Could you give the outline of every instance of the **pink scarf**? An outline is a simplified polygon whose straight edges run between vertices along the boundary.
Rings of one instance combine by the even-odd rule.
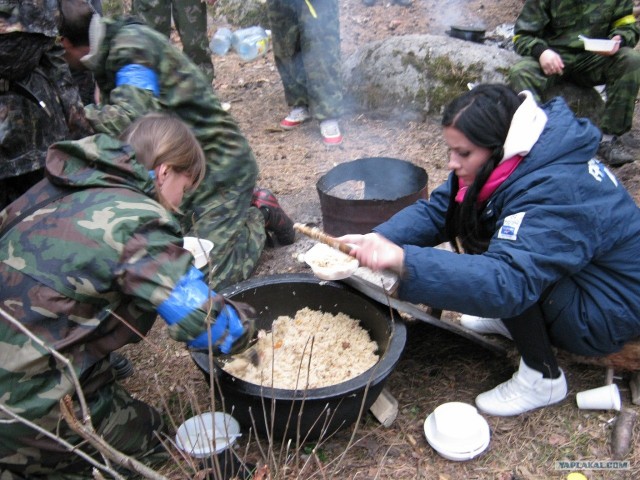
[[[478,196],[477,203],[480,204],[484,203],[495,191],[514,171],[523,159],[522,155],[516,155],[500,163],[491,173],[487,181],[483,186]],[[468,189],[463,180],[459,178],[459,189],[454,200],[459,203],[462,203]]]

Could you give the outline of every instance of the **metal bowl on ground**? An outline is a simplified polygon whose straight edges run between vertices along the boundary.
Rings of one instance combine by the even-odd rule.
[[[257,329],[270,330],[272,322],[278,317],[284,315],[293,317],[297,311],[305,307],[335,314],[342,312],[358,320],[378,345],[379,361],[375,366],[357,377],[333,386],[303,390],[274,389],[246,382],[224,371],[219,360],[214,360],[216,386],[223,408],[241,423],[245,429],[254,428],[260,438],[267,439],[267,433],[277,438],[298,440],[297,431],[301,442],[316,440],[351,425],[356,421],[361,410],[365,414],[381,392],[387,379],[401,357],[406,341],[406,329],[399,317],[391,318],[389,307],[381,304],[342,283],[319,280],[311,274],[284,274],[247,280],[220,292],[232,300],[246,302],[257,310]],[[192,357],[208,383],[210,379],[209,359],[207,353],[193,352]]]
[[[372,157],[359,159],[340,164],[330,170],[319,179],[316,186],[320,201],[324,232],[336,236],[352,233],[368,233],[376,226],[385,221],[400,210],[420,199],[428,197],[428,174],[424,169],[404,160],[385,157]],[[340,191],[341,184],[347,187]]]
[[[451,37],[473,42],[478,43],[484,43],[486,30],[482,27],[478,26],[450,26],[450,30],[446,32]]]

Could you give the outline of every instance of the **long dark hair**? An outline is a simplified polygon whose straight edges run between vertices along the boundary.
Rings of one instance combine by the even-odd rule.
[[[455,199],[459,186],[457,178],[454,174],[445,225],[445,231],[448,239],[455,251],[460,251],[460,246],[467,253],[481,253],[485,251],[493,234],[493,227],[482,224],[480,220],[484,205],[478,205],[478,196],[489,176],[503,158],[504,145],[514,114],[523,101],[516,92],[506,85],[486,84],[477,86],[454,100],[444,109],[442,127],[454,127],[462,133],[475,145],[491,150],[491,155],[483,167],[477,172],[475,180],[469,187],[462,203],[457,203]]]

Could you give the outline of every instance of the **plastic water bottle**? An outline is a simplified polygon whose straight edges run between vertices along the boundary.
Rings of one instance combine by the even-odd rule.
[[[237,45],[243,40],[251,36],[258,34],[266,34],[266,31],[260,26],[254,26],[246,28],[240,29],[233,32],[231,39],[231,44],[234,49],[237,49]]]
[[[215,33],[209,45],[211,51],[217,55],[224,56],[229,50],[231,46],[232,38],[232,31],[225,27],[220,27]]]
[[[251,61],[261,56],[265,55],[268,49],[269,39],[267,36],[258,34],[247,38],[240,42],[237,47],[236,50],[240,58],[244,61]]]

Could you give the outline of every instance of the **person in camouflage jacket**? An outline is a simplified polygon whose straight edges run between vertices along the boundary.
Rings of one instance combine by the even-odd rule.
[[[214,5],[215,0],[193,0],[132,0],[132,13],[138,17],[151,27],[168,37],[170,37],[172,17],[182,43],[184,52],[205,74],[211,84],[214,77],[214,68],[211,58],[211,53],[208,47],[207,22],[207,4]]]
[[[56,43],[58,12],[56,0],[5,0],[0,3],[0,125],[0,210],[42,178],[46,151],[49,145],[55,141],[72,138],[76,139],[93,133],[85,118],[79,95],[63,57],[63,51]]]
[[[163,457],[157,434],[165,428],[160,413],[147,404],[133,399],[117,382],[108,357],[111,352],[127,344],[139,341],[151,328],[158,314],[166,321],[170,337],[197,349],[208,349],[211,341],[215,352],[227,353],[244,348],[253,331],[243,305],[226,306],[224,298],[210,290],[199,270],[192,266],[193,255],[182,247],[181,225],[165,207],[176,209],[185,190],[198,184],[204,176],[205,162],[201,148],[187,126],[177,118],[155,113],[141,118],[122,134],[126,143],[104,134],[52,145],[46,161],[47,176],[7,208],[0,218],[0,397],[0,478],[64,478],[65,474],[84,472],[90,464],[21,422],[10,422],[5,408],[74,445],[81,442],[60,417],[59,401],[67,394],[73,397],[77,393],[65,366],[30,339],[9,321],[9,316],[69,360],[81,384],[96,432],[109,444],[127,455],[149,461]]]
[[[561,81],[567,81],[584,86],[606,85],[606,102],[600,125],[603,135],[598,155],[609,165],[616,166],[635,160],[632,156],[624,150],[616,138],[631,129],[636,98],[640,85],[640,52],[633,50],[640,37],[640,29],[633,14],[633,0],[527,0],[516,21],[513,40],[516,52],[525,57],[511,68],[508,75],[510,86],[519,91],[530,90],[538,102],[543,93]],[[614,39],[619,41],[615,48],[606,54],[585,51],[584,44],[579,35],[596,39]]]
[[[235,121],[222,107],[203,73],[163,35],[132,18],[109,19],[96,16],[78,0],[62,0],[63,21],[61,27],[62,42],[69,64],[83,66],[93,71],[102,96],[102,104],[85,106],[87,117],[96,131],[117,134],[136,118],[149,111],[173,112],[191,127],[203,148],[207,159],[206,177],[200,188],[186,197],[181,207],[183,214],[181,221],[185,234],[210,239],[214,244],[211,256],[216,262],[209,269],[212,288],[219,289],[245,279],[253,272],[266,242],[265,228],[272,230],[281,244],[288,244],[294,241],[293,223],[284,213],[272,194],[270,205],[265,207],[254,193],[258,171],[256,160],[250,147]]]

